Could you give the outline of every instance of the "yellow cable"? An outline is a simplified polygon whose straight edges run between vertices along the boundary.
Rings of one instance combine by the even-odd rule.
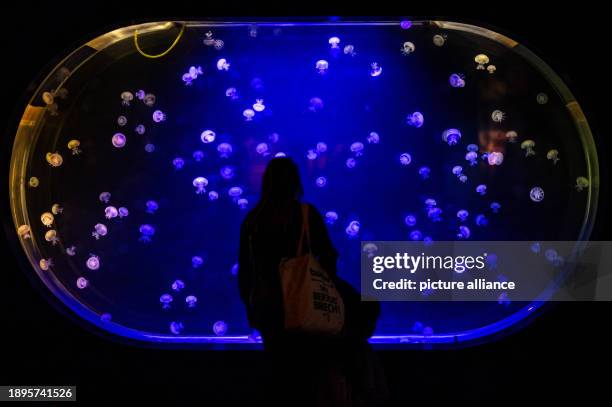
[[[167,50],[159,54],[155,55],[148,54],[143,51],[140,47],[138,43],[138,30],[134,30],[134,43],[135,47],[140,54],[145,57],[153,59],[162,57],[169,53],[177,44],[182,36],[185,28],[185,24],[183,24],[180,31],[178,35],[174,41]]]

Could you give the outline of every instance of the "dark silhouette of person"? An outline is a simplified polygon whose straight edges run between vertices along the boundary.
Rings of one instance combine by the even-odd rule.
[[[241,298],[245,305],[250,326],[261,333],[265,357],[271,378],[264,397],[292,405],[371,405],[354,403],[352,399],[360,379],[357,375],[372,377],[371,364],[366,363],[369,347],[366,339],[372,334],[378,314],[377,304],[364,313],[359,294],[336,275],[338,254],[331,241],[323,218],[315,207],[308,203],[308,219],[302,219],[301,201],[303,189],[297,165],[289,158],[273,158],[268,164],[263,176],[260,201],[247,215],[241,226],[240,237],[238,283]],[[281,259],[296,257],[302,226],[305,221],[309,223],[310,235],[310,250],[335,283],[345,303],[345,325],[342,336],[326,337],[286,331],[284,326],[283,298],[279,270]]]

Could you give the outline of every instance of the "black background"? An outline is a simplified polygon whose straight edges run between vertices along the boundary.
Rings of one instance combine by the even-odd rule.
[[[57,58],[97,35],[119,26],[154,19],[192,19],[229,16],[248,16],[359,15],[443,17],[487,26],[523,43],[550,64],[564,79],[584,109],[598,144],[602,176],[602,192],[594,240],[611,240],[608,224],[608,156],[612,151],[608,128],[610,71],[608,67],[609,29],[603,6],[585,1],[569,6],[559,2],[549,6],[533,2],[510,2],[492,1],[482,4],[421,4],[407,4],[403,10],[377,2],[361,5],[294,3],[275,8],[253,1],[242,5],[223,2],[204,4],[183,4],[171,10],[151,2],[139,3],[90,2],[74,3],[47,2],[41,7],[17,2],[3,5],[1,47],[2,82],[1,137],[13,137],[16,118],[33,89],[33,81],[53,66]],[[132,397],[153,397],[153,403],[214,405],[218,402],[229,405],[248,400],[265,379],[260,373],[263,356],[258,352],[236,351],[225,352],[159,349],[116,343],[85,330],[49,304],[38,287],[19,268],[11,247],[2,232],[0,239],[0,385],[78,385],[78,400],[88,404],[117,398],[120,392],[131,392]],[[607,384],[611,359],[609,337],[612,305],[605,303],[565,303],[555,305],[524,329],[498,340],[472,348],[448,350],[381,351],[380,355],[385,365],[395,405],[421,404],[436,405],[448,402],[456,404],[530,404],[574,399],[584,405],[609,404]],[[5,177],[0,194],[3,225],[10,222]],[[1,146],[2,174],[8,174],[9,143],[3,140]]]

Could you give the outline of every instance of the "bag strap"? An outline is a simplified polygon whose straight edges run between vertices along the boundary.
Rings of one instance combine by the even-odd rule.
[[[306,241],[308,245],[308,252],[311,253],[311,245],[309,227],[308,204],[301,204],[302,220],[302,226],[298,246],[296,252],[296,257],[302,256],[303,251],[303,247],[304,237],[306,237]]]

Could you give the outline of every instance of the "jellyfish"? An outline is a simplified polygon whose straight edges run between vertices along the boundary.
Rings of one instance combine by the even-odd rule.
[[[225,335],[228,329],[228,325],[223,321],[218,321],[213,324],[213,331],[217,336],[221,336]]]
[[[125,135],[121,133],[116,133],[112,138],[112,142],[113,146],[117,148],[121,148],[125,146],[127,139]]]
[[[188,75],[193,79],[195,79],[199,76],[197,75],[201,75],[204,73],[202,68],[201,66],[195,67],[196,66],[191,66],[188,71]]]
[[[219,39],[215,39],[217,40],[214,40],[213,46],[216,50],[220,51],[219,50],[223,49],[224,45],[224,41]]]
[[[441,217],[442,211],[441,209],[437,207],[432,207],[434,208],[429,208],[427,211],[427,216],[434,222],[439,222],[443,219]]]
[[[485,68],[484,64],[485,65],[489,63],[489,58],[487,55],[483,54],[479,54],[475,56],[474,60],[477,64],[477,69],[480,70],[484,70]]]
[[[324,142],[318,142],[316,146],[316,152],[319,153],[324,153],[327,151],[328,147],[326,143]]]
[[[530,245],[530,249],[534,254],[540,253],[541,249],[541,246],[539,242],[535,242]]]
[[[457,235],[457,238],[462,239],[467,239],[470,237],[471,233],[469,227],[463,225],[459,227]]]
[[[437,206],[437,203],[435,199],[431,198],[426,198],[424,202],[425,205],[427,209]]]
[[[495,65],[488,65],[486,69],[487,69],[488,73],[491,74],[495,73],[496,69],[497,69]]]
[[[172,164],[174,166],[175,170],[179,170],[182,169],[185,163],[184,159],[181,158],[181,157],[177,157],[173,159]]]
[[[445,43],[446,37],[445,35],[437,34],[435,35],[434,35],[432,40],[434,45],[440,47],[444,45]]]
[[[269,142],[273,143],[277,143],[278,142],[280,138],[279,134],[274,132],[274,133],[269,134],[268,137]]]
[[[412,227],[416,225],[417,221],[417,220],[416,216],[409,214],[404,218],[404,222],[408,227]]]
[[[345,230],[346,234],[351,238],[355,238],[358,234],[361,226],[359,221],[355,220],[352,220],[348,225]]]
[[[356,55],[355,48],[354,46],[349,44],[350,45],[346,45],[343,50],[344,54],[350,56],[354,57]]]
[[[211,191],[208,193],[208,197],[209,201],[216,201],[219,197],[219,196],[218,192],[215,191]]]
[[[414,52],[415,50],[415,45],[411,42],[407,41],[406,43],[405,41],[400,49],[403,55],[408,55]]]
[[[54,221],[54,217],[52,213],[48,212],[46,212],[42,214],[40,219],[44,226],[51,228],[52,225]]]
[[[544,255],[547,261],[552,262],[556,260],[558,256],[558,254],[556,250],[552,249],[549,249],[545,251]]]
[[[224,143],[220,143],[217,147],[217,150],[221,158],[227,158],[231,155],[233,151],[233,147],[229,143],[223,142]]]
[[[58,153],[47,153],[46,155],[46,159],[47,163],[53,167],[58,167],[62,165],[63,161],[63,157]]]
[[[356,159],[351,157],[347,159],[345,164],[347,168],[351,169],[355,167],[357,165],[357,161]]]
[[[119,218],[123,218],[128,216],[129,214],[129,213],[128,209],[124,207],[120,207],[119,209],[118,207],[118,212]]]
[[[127,118],[124,116],[122,115],[117,118],[117,124],[120,126],[125,126],[127,123]]]
[[[43,92],[42,97],[43,102],[47,105],[50,105],[54,103],[54,97],[52,93],[48,92]]]
[[[548,151],[546,156],[548,160],[552,160],[554,165],[561,159],[558,158],[559,154],[559,151],[555,149],[552,149]]]
[[[185,284],[183,280],[177,279],[171,285],[172,290],[178,292],[185,288]]]
[[[91,270],[94,271],[99,269],[100,265],[100,261],[99,257],[93,254],[90,254],[90,256],[86,261],[86,267]]]
[[[377,251],[378,251],[378,247],[373,243],[365,243],[364,245],[363,243],[362,250],[365,254],[366,253],[368,258],[372,258]]]
[[[462,175],[463,169],[463,167],[461,166],[454,166],[451,171],[452,171],[453,174],[458,177]]]
[[[476,192],[481,195],[485,195],[487,190],[487,186],[485,184],[481,184],[476,187]]]
[[[420,177],[424,180],[429,178],[430,176],[431,171],[429,167],[424,166],[419,169],[419,173]]]
[[[193,159],[197,162],[200,162],[204,157],[204,153],[200,150],[195,150],[192,155]]]
[[[339,38],[334,36],[334,37],[329,38],[328,42],[332,49],[337,49],[339,48],[340,40]]]
[[[256,99],[256,102],[252,105],[254,111],[257,112],[261,112],[265,110],[265,107],[263,99]]]
[[[161,122],[166,120],[166,114],[164,113],[160,110],[157,110],[153,112],[152,117],[153,121],[157,123]]]
[[[501,204],[500,204],[497,202],[492,202],[490,205],[490,209],[491,209],[493,213],[498,213],[501,208]]]
[[[516,131],[511,130],[511,131],[506,132],[505,136],[508,142],[513,143],[514,143],[517,141],[518,135]]]
[[[462,209],[457,212],[457,218],[462,222],[466,221],[469,215],[469,212],[466,210]]]
[[[459,181],[463,183],[467,182],[468,178],[465,174],[463,174],[459,176]]]
[[[155,104],[156,100],[156,96],[154,94],[148,93],[144,96],[143,100],[144,104],[149,107],[151,107]]]
[[[313,149],[309,149],[307,152],[306,156],[308,160],[314,160],[319,157],[318,156],[317,152]]]
[[[109,207],[106,207],[104,212],[107,219],[111,219],[117,217],[119,213],[116,207],[112,206],[107,206]]]
[[[361,156],[363,153],[364,148],[364,144],[360,142],[355,142],[350,145],[350,151],[357,157]]]
[[[162,305],[162,309],[169,309],[171,306],[172,301],[173,303],[173,299],[172,295],[166,293],[161,295],[159,300],[161,305]]]
[[[324,105],[324,104],[321,98],[317,97],[312,97],[309,101],[309,105],[308,109],[314,113],[318,112],[323,109]]]
[[[325,221],[328,225],[332,225],[337,221],[339,217],[336,211],[327,211],[325,214]]]
[[[238,274],[239,270],[239,265],[240,264],[237,263],[233,264],[230,270],[230,274],[234,276],[236,276]]]
[[[256,145],[255,151],[259,154],[265,156],[269,155],[269,147],[267,143],[263,142]]]
[[[72,151],[72,155],[77,155],[81,153],[83,151],[79,149],[80,145],[80,141],[75,139],[68,141],[67,147]]]
[[[146,95],[144,90],[138,90],[135,94],[136,98],[142,101],[143,99],[144,101],[145,95]]]
[[[490,152],[487,157],[487,158],[489,165],[500,165],[503,163],[504,157],[503,153],[499,152]]]
[[[126,106],[130,106],[131,101],[134,99],[134,95],[130,92],[129,91],[125,91],[120,94],[120,97],[122,101],[122,105]]]
[[[147,153],[151,153],[155,151],[155,145],[150,143],[149,143],[145,145],[144,149]]]
[[[197,301],[197,297],[193,295],[190,295],[185,298],[185,302],[186,302],[188,308],[194,308],[196,305]]]
[[[546,93],[540,92],[542,93],[538,93],[536,97],[536,100],[538,104],[543,105],[547,103],[549,98],[548,99],[548,95]]]
[[[255,112],[251,109],[245,109],[243,112],[243,116],[245,119],[245,121],[252,121],[253,117],[255,116]]]
[[[500,110],[494,110],[491,114],[491,118],[494,122],[501,123],[504,119],[505,121],[506,116],[505,112],[504,112]]]
[[[69,256],[75,256],[76,254],[76,248],[75,246],[71,246],[66,248],[66,254]]]
[[[478,159],[478,155],[477,153],[473,151],[469,151],[465,156],[465,160],[469,162],[470,164],[470,166],[474,166],[478,164],[477,159]]]
[[[590,186],[590,182],[588,178],[581,176],[580,176],[576,178],[576,182],[575,187],[578,192],[580,192],[589,187]]]
[[[488,220],[484,214],[478,214],[475,218],[475,222],[477,226],[481,226],[483,227],[488,225]]]
[[[144,242],[142,243],[147,243],[151,241],[152,237],[155,233],[155,229],[152,225],[146,224],[144,224],[139,227],[139,231],[141,234],[139,241]]]
[[[282,152],[277,152],[275,155],[275,157],[286,157],[287,155],[286,153]]]
[[[179,335],[184,329],[184,324],[181,322],[173,321],[172,323],[171,321],[169,328],[171,333],[175,335]]]
[[[239,197],[243,192],[242,188],[236,186],[234,187],[233,187],[228,190],[228,194],[230,197],[235,199]]]
[[[39,261],[39,263],[40,269],[43,271],[48,271],[50,267],[54,266],[53,265],[53,263],[52,259],[44,259],[44,258]]]
[[[418,334],[422,334],[424,327],[424,326],[420,321],[416,321],[413,325],[411,329],[413,333]]]
[[[204,259],[200,256],[193,256],[191,260],[192,266],[194,268],[198,268],[202,266],[204,262]]]
[[[106,236],[108,232],[107,227],[103,224],[99,223],[94,226],[94,232],[93,230],[92,235],[97,241],[101,237]]]
[[[193,180],[192,184],[196,189],[196,194],[201,194],[207,191],[205,188],[208,184],[208,180],[206,178],[202,177],[197,177]]]
[[[219,71],[228,71],[230,66],[229,62],[226,59],[222,58],[217,61],[216,66]]]
[[[326,177],[321,176],[317,178],[316,177],[315,183],[317,187],[321,188],[327,185],[327,181]]]
[[[45,236],[45,240],[50,243],[54,246],[59,242],[59,237],[58,239],[56,230],[52,229],[46,232],[44,238]]]
[[[31,230],[30,226],[26,225],[22,225],[17,228],[17,232],[20,237],[21,238],[25,240],[26,239],[31,239]]]
[[[231,99],[231,100],[235,100],[239,98],[238,92],[236,88],[234,87],[230,87],[226,89],[225,96]]]
[[[159,206],[157,202],[153,200],[150,200],[146,202],[146,212],[150,214],[154,214],[159,208]]]
[[[140,124],[136,126],[135,129],[134,129],[137,134],[142,135],[146,132],[146,129],[144,125]]]
[[[28,185],[33,188],[35,188],[39,186],[39,181],[37,177],[31,177],[28,182]]]
[[[521,149],[526,151],[525,153],[525,157],[527,157],[535,155],[536,153],[534,149],[535,145],[535,141],[529,139],[524,141],[521,144]]]
[[[237,200],[236,203],[240,209],[246,209],[248,205],[248,200],[245,198],[241,198]]]
[[[315,68],[317,72],[317,73],[322,75],[326,73],[328,73],[327,72],[329,68],[329,63],[325,60],[318,60],[315,64]]]
[[[410,154],[408,153],[401,153],[399,159],[401,165],[406,166],[410,164],[412,159]]]
[[[458,143],[462,136],[461,132],[459,130],[454,128],[449,128],[451,129],[448,129],[443,132],[442,137],[443,141],[447,143],[450,146],[456,145]]]
[[[185,84],[187,86],[191,86],[193,82],[194,78],[188,73],[184,73],[181,78]]]
[[[232,179],[235,175],[235,171],[233,167],[231,166],[223,166],[220,170],[220,174],[222,178],[227,180]]]
[[[410,232],[409,236],[412,241],[418,241],[422,240],[423,236],[421,231],[417,230],[414,230]]]
[[[454,73],[450,75],[449,80],[450,85],[455,88],[463,88],[465,85],[464,75],[455,73]]]
[[[88,280],[87,279],[83,277],[79,277],[76,282],[76,284],[77,288],[81,289],[85,289],[89,284]]]
[[[375,77],[377,77],[381,75],[382,73],[382,67],[379,63],[375,62],[372,62],[370,66],[370,76]]]
[[[203,41],[203,42],[206,46],[210,46],[214,45],[214,41],[213,34],[211,31],[207,31],[209,32],[205,33],[205,37]]]
[[[201,133],[201,141],[206,144],[209,143],[214,142],[216,137],[216,133],[214,131],[210,130],[206,130]]]
[[[530,191],[530,197],[533,202],[541,202],[544,198],[544,191],[541,187],[537,186],[534,186]]]
[[[380,137],[378,133],[374,132],[370,132],[366,140],[370,144],[378,144],[380,141]]]

